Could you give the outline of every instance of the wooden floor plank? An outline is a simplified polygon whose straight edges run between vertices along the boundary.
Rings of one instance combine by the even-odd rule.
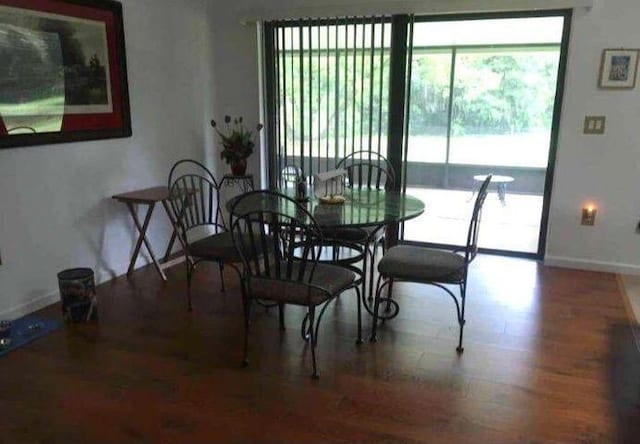
[[[254,310],[249,368],[241,368],[242,326],[241,304],[235,274],[227,273],[228,292],[220,293],[217,268],[205,264],[197,271],[193,290],[194,312],[186,312],[184,266],[167,269],[169,282],[163,284],[151,267],[136,272],[131,279],[120,278],[98,287],[100,319],[97,323],[70,325],[0,359],[0,443],[166,442],[171,443],[249,442],[512,443],[574,443],[639,442],[640,407],[640,359],[615,275],[545,267],[531,261],[481,256],[471,269],[464,355],[456,355],[457,328],[452,301],[438,289],[412,284],[396,285],[396,297],[401,306],[399,317],[380,326],[378,343],[356,344],[355,294],[347,293],[326,310],[317,351],[321,380],[311,381],[310,349],[298,332],[305,311],[297,307],[286,307],[286,332],[278,329],[277,311]],[[44,315],[59,316],[58,306],[43,310]],[[372,320],[365,314],[365,337]]]

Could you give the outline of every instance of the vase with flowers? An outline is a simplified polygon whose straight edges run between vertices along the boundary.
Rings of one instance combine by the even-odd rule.
[[[218,135],[222,146],[221,157],[231,168],[232,174],[236,176],[246,175],[247,159],[253,152],[256,143],[255,138],[256,134],[263,128],[262,124],[257,123],[255,133],[244,126],[243,117],[237,117],[233,118],[227,115],[224,119],[224,127],[220,128],[215,120],[210,121],[212,126]]]

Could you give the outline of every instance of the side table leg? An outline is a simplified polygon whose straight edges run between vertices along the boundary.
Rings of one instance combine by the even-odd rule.
[[[171,253],[174,244],[177,236],[177,225],[175,222],[167,202],[163,200],[162,202],[163,206],[171,224],[172,228],[172,234],[166,250],[164,256],[163,262],[167,262]]]
[[[163,261],[166,262],[168,261],[176,239],[178,239],[179,242],[183,251],[186,251],[186,247],[183,242],[182,238],[178,234],[179,229],[178,224],[173,216],[173,215],[166,200],[163,200],[162,203],[170,222],[173,229],[171,237],[165,253]]]
[[[146,234],[151,218],[155,205],[150,203],[143,224],[141,225],[134,207],[133,203],[127,201],[127,206],[129,209],[137,229],[139,233],[139,237],[134,250],[127,274],[129,277],[132,273],[142,244],[143,242],[156,268],[162,279],[166,282],[167,278],[156,258],[146,237]]]

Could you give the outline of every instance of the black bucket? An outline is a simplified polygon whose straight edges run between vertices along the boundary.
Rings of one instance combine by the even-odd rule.
[[[62,271],[57,274],[58,278],[62,307],[63,316],[66,321],[77,322],[84,322],[97,319],[97,298],[95,288],[94,271],[89,268],[75,268]]]

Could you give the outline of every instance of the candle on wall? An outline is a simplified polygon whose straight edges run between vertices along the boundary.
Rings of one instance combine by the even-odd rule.
[[[595,224],[595,219],[597,212],[597,207],[593,204],[587,204],[582,210],[582,214],[581,225],[592,226]]]

